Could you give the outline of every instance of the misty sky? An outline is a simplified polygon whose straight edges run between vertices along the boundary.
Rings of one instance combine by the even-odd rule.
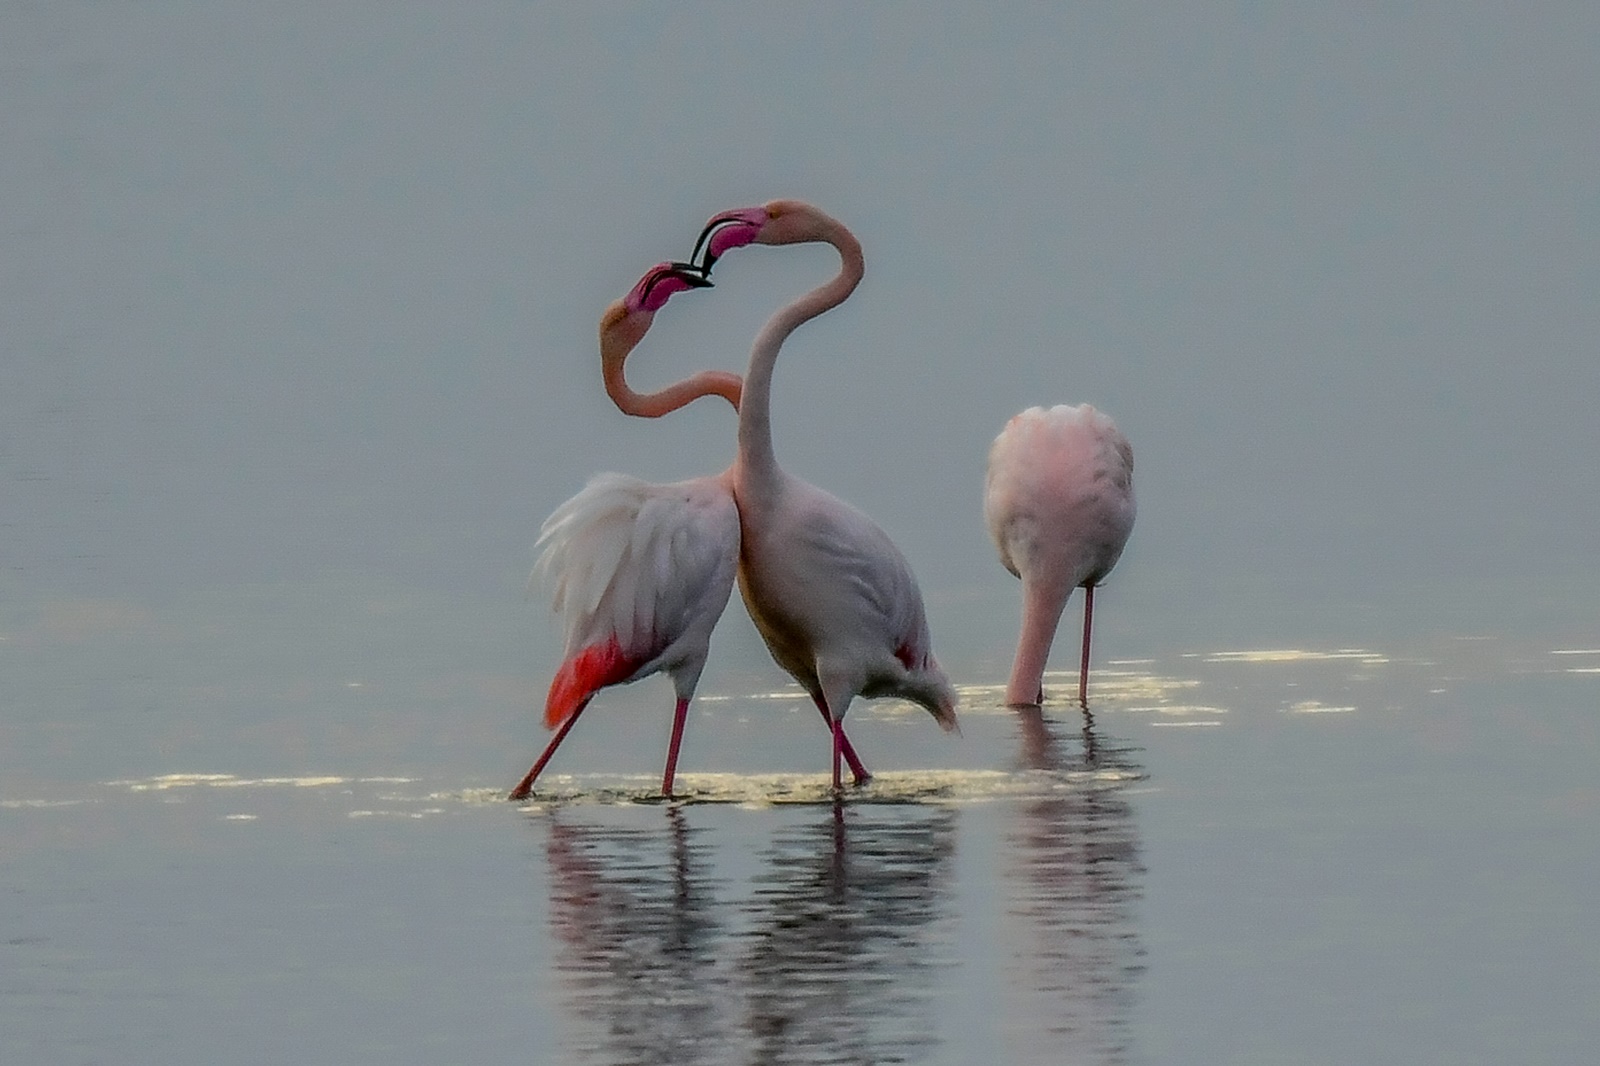
[[[0,609],[21,618],[59,601],[156,607],[238,589],[335,580],[421,590],[485,627],[517,611],[540,520],[601,468],[666,479],[719,471],[733,458],[734,416],[710,401],[656,423],[623,418],[601,393],[594,339],[597,315],[655,261],[685,256],[706,216],[782,195],[809,199],[850,225],[865,245],[868,277],[849,303],[794,335],[780,362],[774,390],[777,452],[787,468],[866,508],[901,543],[928,592],[934,632],[958,634],[962,610],[1002,620],[1009,643],[1017,593],[988,545],[978,506],[986,446],[1009,415],[1027,404],[1088,401],[1112,414],[1136,447],[1140,521],[1105,603],[1106,625],[1199,642],[1216,619],[1260,615],[1269,631],[1317,633],[1324,606],[1354,621],[1396,611],[1429,626],[1594,622],[1600,506],[1600,315],[1600,10],[1588,5],[1324,5],[1315,10],[1239,4],[1069,5],[97,4],[10,5],[0,17],[0,270],[6,293],[0,370]],[[645,385],[712,365],[742,370],[752,335],[772,309],[835,271],[834,253],[821,246],[730,255],[713,291],[677,297],[633,359]],[[536,674],[556,649],[542,622],[516,635],[514,669]],[[949,638],[976,657],[989,635]]]

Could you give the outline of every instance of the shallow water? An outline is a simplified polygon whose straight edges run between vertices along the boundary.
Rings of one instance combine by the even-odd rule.
[[[420,775],[246,775],[212,767],[124,780],[0,790],[5,855],[0,894],[0,1058],[24,1062],[163,1061],[279,1061],[884,1062],[1578,1062],[1600,1035],[1600,932],[1596,690],[1600,651],[1448,639],[1426,649],[1241,649],[1109,665],[1096,677],[1092,718],[1055,701],[1038,717],[1001,709],[987,686],[966,689],[962,738],[944,738],[920,712],[877,703],[851,713],[856,741],[879,775],[836,804],[824,786],[826,739],[766,757],[820,765],[682,774],[679,800],[662,802],[654,773],[606,773],[604,763],[646,756],[637,711],[592,714],[530,803],[504,802],[505,781]],[[706,704],[689,735],[685,763],[711,761],[771,699],[730,696]]]

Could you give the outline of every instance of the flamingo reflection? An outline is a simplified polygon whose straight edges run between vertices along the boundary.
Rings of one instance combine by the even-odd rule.
[[[558,946],[556,968],[572,1016],[584,1023],[564,1049],[568,1060],[641,1064],[737,1062],[778,1063],[916,1061],[933,1045],[935,980],[945,926],[953,921],[949,898],[956,815],[947,809],[834,804],[825,809],[801,808],[775,834],[736,910],[718,898],[725,884],[714,875],[711,851],[679,807],[667,810],[668,827],[583,824],[563,810],[545,820],[552,892],[549,916]]]
[[[608,1063],[665,1064],[727,1061],[726,983],[718,974],[717,950],[726,933],[715,917],[718,912],[708,850],[677,808],[668,808],[665,834],[657,827],[585,825],[567,822],[560,811],[548,821],[547,855],[551,874],[550,920],[558,944],[557,969],[568,992],[573,1015],[590,1023],[582,1039],[569,1049],[584,1059]]]
[[[755,927],[738,969],[749,992],[744,1025],[753,1045],[751,1061],[761,1063],[919,1061],[934,1044],[933,998],[944,923],[952,920],[949,902],[956,815],[945,809],[834,804],[830,817],[780,832],[768,851],[766,872],[758,877],[750,906]]]
[[[1055,777],[1059,786],[1043,797],[1021,802],[1007,837],[1007,923],[1015,939],[1006,1005],[1009,1018],[999,1029],[1016,1040],[1027,1034],[1028,1047],[1010,1047],[1006,1061],[1124,1063],[1134,1059],[1131,1041],[1133,1007],[1145,952],[1137,932],[1136,913],[1144,875],[1134,814],[1125,789],[1145,776],[1133,749],[1098,736],[1092,717],[1084,711],[1079,751],[1056,735],[1036,705],[1015,708],[1021,737],[1020,766]],[[1049,1056],[1038,1060],[1042,1037]]]

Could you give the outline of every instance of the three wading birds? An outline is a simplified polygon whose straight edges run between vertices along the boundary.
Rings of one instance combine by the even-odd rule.
[[[722,397],[737,410],[737,455],[724,472],[669,484],[653,484],[620,473],[599,474],[543,523],[537,571],[551,579],[566,635],[563,659],[549,688],[544,723],[557,732],[510,798],[527,798],[543,768],[599,691],[662,672],[671,677],[677,701],[661,792],[671,797],[687,712],[708,655],[710,637],[737,580],[746,608],[775,661],[807,691],[832,736],[832,785],[839,790],[843,762],[858,786],[870,776],[845,733],[842,720],[855,697],[895,696],[919,704],[947,731],[956,730],[956,691],[934,656],[922,596],[908,563],[888,535],[863,512],[780,468],[772,441],[770,392],[776,357],[792,331],[847,300],[864,274],[862,246],[843,224],[808,203],[782,200],[716,214],[704,228],[688,261],[656,265],[600,318],[599,336],[603,384],[616,406],[627,415],[658,418],[703,397]],[[1046,659],[1061,615],[1073,589],[1086,589],[1078,699],[1086,709],[1093,589],[1112,570],[1135,523],[1131,447],[1107,416],[1086,405],[1029,408],[1009,420],[990,450],[983,502],[985,517],[1003,565],[1023,583],[1022,627],[1005,701],[1011,705],[1039,705]],[[745,376],[706,370],[650,395],[636,393],[626,383],[625,362],[674,293],[711,286],[711,268],[728,252],[749,245],[829,243],[841,257],[836,277],[779,309],[757,334]]]

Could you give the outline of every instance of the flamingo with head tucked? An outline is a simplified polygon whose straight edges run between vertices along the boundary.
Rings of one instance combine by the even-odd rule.
[[[1030,408],[1013,417],[995,440],[990,451],[984,495],[984,513],[1003,565],[1023,583],[1022,629],[1005,699],[1010,706],[1042,704],[1042,678],[1058,622],[1072,591],[1080,586],[1086,590],[1078,700],[1086,710],[1094,590],[1119,560],[1133,526],[1136,512],[1132,481],[1133,461],[1131,446],[1109,417],[1086,405]]]
[[[728,250],[754,243],[776,245],[826,241],[841,254],[841,270],[832,280],[777,311],[757,335],[744,383],[732,487],[743,527],[738,577],[746,607],[775,660],[805,688],[833,726],[833,786],[839,788],[844,716],[854,697],[898,696],[923,706],[947,732],[956,729],[956,691],[934,658],[920,590],[906,560],[887,534],[862,512],[778,467],[771,436],[771,381],[779,349],[795,328],[843,302],[859,283],[865,268],[860,244],[845,226],[808,203],[783,200],[715,215],[705,228],[693,256],[703,274]]]
[[[710,636],[730,596],[739,554],[740,524],[727,473],[658,486],[623,474],[602,473],[552,514],[542,527],[537,571],[554,577],[554,607],[565,615],[566,651],[548,692],[545,713],[546,726],[560,729],[509,798],[523,799],[598,690],[664,672],[671,678],[677,698],[661,794],[670,797],[688,708],[708,656]],[[703,396],[721,396],[738,409],[742,384],[736,374],[707,370],[657,392],[640,395],[627,386],[624,361],[648,331],[656,313],[676,291],[709,285],[701,274],[665,262],[650,270],[626,297],[607,308],[599,325],[602,372],[608,394],[624,413],[652,418],[670,413]],[[846,750],[859,780],[868,776],[852,750]]]

